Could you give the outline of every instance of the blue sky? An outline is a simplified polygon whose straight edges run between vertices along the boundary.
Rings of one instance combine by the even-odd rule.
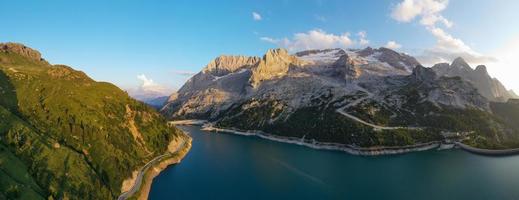
[[[490,73],[498,78],[509,88],[519,91],[519,81],[513,75],[518,73],[519,62],[515,58],[519,51],[519,27],[516,21],[519,17],[519,1],[507,0],[492,1],[480,0],[389,0],[385,1],[329,0],[304,0],[179,1],[87,1],[75,2],[62,0],[44,1],[17,1],[0,1],[0,42],[20,42],[39,50],[48,61],[57,64],[66,64],[83,71],[96,80],[112,82],[124,89],[147,86],[166,88],[170,91],[180,87],[192,72],[197,72],[214,57],[224,54],[255,55],[260,56],[269,48],[284,47],[294,51],[323,45],[349,48],[374,47],[384,46],[393,41],[392,47],[416,56],[425,62],[431,62],[441,59],[448,61],[452,56],[437,53],[446,49],[453,55],[467,55],[470,63],[477,64],[486,63]],[[363,38],[370,43],[361,43],[360,31],[366,32]],[[323,43],[321,39],[329,39],[329,43]],[[258,13],[255,20],[253,13]]]

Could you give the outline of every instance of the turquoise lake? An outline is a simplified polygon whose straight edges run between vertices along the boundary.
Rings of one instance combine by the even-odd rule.
[[[369,157],[349,155],[345,152],[318,150],[291,144],[280,143],[249,136],[205,132],[194,126],[181,126],[180,128],[189,133],[193,139],[192,148],[180,164],[169,167],[154,179],[149,197],[151,200],[174,199],[378,199],[497,199],[519,199],[519,156],[491,157],[476,155],[460,150],[435,150],[397,155]]]

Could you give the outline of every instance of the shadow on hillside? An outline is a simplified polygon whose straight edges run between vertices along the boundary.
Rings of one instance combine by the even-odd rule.
[[[0,105],[8,110],[12,113],[19,116],[18,101],[15,88],[12,84],[9,78],[3,70],[0,70]]]

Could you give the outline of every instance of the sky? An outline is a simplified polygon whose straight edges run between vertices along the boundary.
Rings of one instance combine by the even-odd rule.
[[[519,1],[511,0],[384,0],[286,0],[166,1],[152,0],[148,1],[120,0],[106,1],[102,0],[80,1],[56,0],[50,1],[0,0],[0,42],[19,42],[40,51],[45,59],[54,64],[65,64],[85,72],[95,80],[111,82],[123,89],[131,91],[148,91],[167,94],[181,87],[188,78],[199,71],[214,58],[220,55],[246,55],[261,56],[270,48],[285,48],[292,52],[309,49],[339,47],[344,48],[387,47],[415,56],[426,67],[438,62],[451,62],[456,56],[463,56],[471,65],[485,64],[490,74],[500,80],[507,88],[519,91],[519,26]]]

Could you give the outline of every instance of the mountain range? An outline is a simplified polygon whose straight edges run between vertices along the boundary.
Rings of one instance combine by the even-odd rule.
[[[512,90],[507,90],[500,81],[495,78],[490,77],[487,71],[486,66],[482,65],[479,65],[474,69],[461,58],[456,58],[451,64],[445,63],[440,63],[433,66],[432,69],[440,76],[445,76],[454,77],[458,76],[469,82],[478,89],[478,92],[491,101],[495,101],[502,102],[506,101],[511,98],[519,98]]]
[[[518,110],[510,103],[505,103],[509,98],[518,98],[513,92],[507,91],[499,81],[489,76],[484,66],[478,66],[474,71],[461,57],[454,60],[452,64],[438,64],[431,68],[424,68],[414,57],[386,48],[368,48],[362,49],[331,49],[302,51],[291,55],[285,49],[270,49],[263,57],[233,56],[221,56],[212,61],[200,72],[187,81],[177,92],[171,96],[160,112],[170,119],[204,119],[210,121],[213,127],[261,131],[276,135],[302,139],[307,142],[321,142],[345,144],[362,147],[408,145],[440,140],[447,133],[463,133],[465,142],[474,146],[489,148],[503,148],[517,145],[518,129],[503,115],[495,111],[496,105],[507,107],[513,112]]]
[[[0,155],[0,199],[114,199],[126,191],[131,191],[131,183],[136,180],[141,168],[156,160],[163,161],[183,147],[185,156],[191,138],[178,129],[167,125],[167,120],[186,119],[206,119],[212,127],[244,131],[253,130],[284,137],[297,138],[306,143],[321,143],[342,144],[357,147],[395,147],[430,143],[454,136],[470,146],[492,149],[519,147],[519,127],[516,122],[519,115],[519,101],[514,93],[508,90],[496,79],[490,77],[482,65],[473,70],[462,58],[455,59],[451,64],[441,63],[429,68],[424,67],[412,56],[385,48],[309,50],[290,54],[285,49],[271,49],[262,57],[234,56],[220,56],[212,61],[171,96],[144,100],[156,107],[154,108],[130,97],[128,93],[109,83],[94,81],[84,73],[65,65],[53,65],[43,59],[38,51],[18,43],[0,43]],[[155,110],[161,106],[160,113]]]

